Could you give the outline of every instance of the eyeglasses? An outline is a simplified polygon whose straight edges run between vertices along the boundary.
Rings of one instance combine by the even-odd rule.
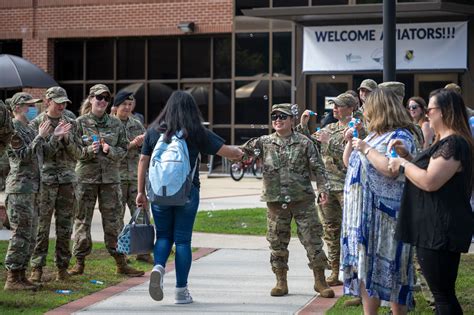
[[[110,102],[111,99],[110,96],[106,95],[105,96],[103,95],[95,95],[96,100],[100,101],[105,100],[106,102]]]
[[[419,108],[419,105],[418,105],[414,104],[416,105],[411,105],[407,106],[408,110],[415,110]]]
[[[271,114],[271,119],[272,121],[276,121],[278,119],[282,120],[286,120],[288,117],[288,115],[286,114],[282,113],[280,114]]]
[[[431,110],[435,109],[439,109],[439,107],[433,107],[431,108],[427,108],[427,115],[429,115],[431,111]]]

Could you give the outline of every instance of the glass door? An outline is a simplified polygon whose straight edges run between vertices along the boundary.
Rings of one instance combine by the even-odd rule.
[[[458,73],[442,73],[440,74],[415,74],[415,95],[421,96],[427,103],[428,101],[429,95],[431,91],[441,88],[443,88],[449,83],[454,83],[458,84]]]

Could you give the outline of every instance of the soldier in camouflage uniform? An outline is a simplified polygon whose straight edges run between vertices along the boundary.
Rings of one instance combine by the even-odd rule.
[[[116,251],[117,239],[122,220],[121,216],[122,210],[119,166],[121,159],[125,157],[128,143],[125,130],[120,120],[107,114],[106,110],[110,100],[111,94],[107,86],[100,83],[91,87],[87,101],[90,102],[91,111],[76,119],[77,135],[80,139],[80,155],[76,167],[78,182],[76,192],[76,209],[74,231],[75,231],[73,253],[77,260],[75,266],[69,271],[71,275],[83,274],[85,265],[85,258],[92,251],[91,225],[95,204],[98,199],[103,224],[105,245],[110,255],[114,257],[117,265],[117,273],[133,276],[142,276],[144,272],[133,268],[127,265],[125,255]]]
[[[25,115],[28,110],[29,105],[37,103],[40,99],[33,99],[30,94],[20,92],[13,96],[10,104],[14,115],[13,123],[14,131],[7,151],[10,163],[11,169],[7,178],[6,191],[6,205],[12,233],[5,260],[5,266],[7,270],[7,279],[4,290],[27,290],[36,289],[35,285],[26,279],[25,272],[33,249],[38,213],[37,195],[40,183],[38,153],[44,143],[44,139],[52,130],[48,121],[40,125],[38,134],[28,125],[28,121]],[[55,130],[56,134],[62,134],[61,131]]]
[[[115,116],[120,119],[125,128],[128,143],[128,147],[127,155],[121,161],[120,170],[123,212],[121,216],[121,222],[123,227],[124,212],[125,212],[127,205],[132,216],[137,208],[136,202],[137,190],[137,173],[140,150],[144,139],[144,135],[146,131],[141,122],[135,118],[132,112],[134,97],[132,92],[120,91],[114,98],[114,102],[113,106],[116,110]],[[153,259],[150,254],[139,254],[136,259],[154,264]],[[144,212],[142,211],[137,219],[137,223],[144,223]]]
[[[318,206],[318,213],[323,225],[324,235],[323,237],[328,247],[328,261],[332,271],[331,275],[326,280],[330,286],[343,285],[338,279],[340,255],[340,239],[342,216],[344,183],[346,175],[346,168],[343,162],[343,154],[346,142],[344,138],[344,132],[348,127],[348,123],[352,120],[353,112],[357,107],[357,99],[352,95],[344,92],[331,101],[334,105],[333,114],[338,121],[327,125],[321,130],[310,135],[307,125],[310,117],[309,111],[305,111],[301,116],[301,123],[296,129],[309,137],[321,147],[321,153],[330,186],[328,203]],[[365,131],[359,131],[359,138],[365,138]]]
[[[315,174],[321,201],[325,203],[327,196],[325,170],[317,149],[310,139],[299,133],[292,130],[292,122],[293,116],[290,104],[278,104],[272,106],[272,125],[276,132],[272,134],[251,139],[242,146],[243,151],[249,156],[261,156],[263,163],[263,187],[262,200],[267,202],[267,239],[270,243],[271,255],[270,260],[272,269],[276,276],[277,284],[271,291],[271,296],[282,296],[288,293],[287,279],[288,261],[289,252],[287,248],[291,237],[291,229],[290,224],[293,217],[296,222],[299,239],[306,249],[309,262],[308,266],[313,270],[315,281],[314,289],[324,297],[334,297],[334,292],[326,283],[324,276],[324,271],[327,266],[327,259],[322,247],[322,227],[318,219],[314,201],[315,195],[310,178],[311,171]]]
[[[58,270],[55,280],[64,280],[68,278],[67,270],[71,256],[70,245],[74,204],[75,200],[74,188],[77,180],[74,168],[76,163],[74,136],[70,135],[60,138],[50,134],[46,139],[42,152],[43,163],[40,169],[41,178],[40,197],[40,210],[36,243],[32,257],[31,264],[33,268],[30,281],[35,282],[41,282],[42,270],[46,264],[52,215],[55,214],[56,236],[55,264]],[[68,99],[66,91],[58,86],[47,89],[45,94],[46,110],[30,122],[31,128],[38,130],[40,124],[48,120],[53,128],[62,124],[65,128],[70,128],[76,123],[64,113],[67,104],[72,102]]]

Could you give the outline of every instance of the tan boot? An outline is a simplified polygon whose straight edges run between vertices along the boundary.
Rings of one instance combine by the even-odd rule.
[[[362,301],[360,297],[356,297],[345,301],[343,304],[344,307],[356,307],[361,305],[362,303]]]
[[[34,290],[38,288],[38,285],[28,280],[26,276],[26,269],[21,269],[23,270],[19,270],[19,280],[26,286],[28,290]]]
[[[76,263],[73,268],[68,271],[69,275],[73,276],[74,275],[81,275],[84,273],[85,265],[85,258],[83,257],[77,257],[76,259]]]
[[[340,280],[339,282],[339,266],[340,266],[338,261],[335,261],[331,262],[331,268],[332,272],[330,276],[327,278],[326,279],[327,284],[330,286],[339,286],[343,284]]]
[[[16,291],[23,290],[35,290],[37,286],[31,286],[27,285],[22,281],[21,280],[21,275],[20,270],[8,270],[7,273],[7,278],[4,286],[4,290]]]
[[[271,291],[271,296],[283,296],[287,294],[288,294],[287,277],[287,269],[273,269],[274,274],[275,273],[277,281],[276,285]]]
[[[136,260],[139,261],[145,262],[150,264],[154,265],[154,260],[151,254],[140,254],[136,256]]]
[[[127,265],[125,255],[118,255],[113,257],[116,261],[117,268],[116,269],[116,273],[119,274],[123,274],[132,277],[144,276],[144,271],[139,270],[135,269],[134,268]]]
[[[314,288],[315,291],[320,293],[320,296],[326,298],[333,298],[335,295],[334,291],[330,288],[326,282],[324,272],[324,268],[316,269],[316,267],[313,271],[315,281]]]
[[[56,281],[61,281],[68,280],[70,278],[70,274],[68,273],[67,268],[58,268],[56,275]]]
[[[30,281],[33,283],[40,283],[42,278],[43,273],[42,268],[43,267],[34,267],[31,272],[31,274],[29,278],[29,282]]]

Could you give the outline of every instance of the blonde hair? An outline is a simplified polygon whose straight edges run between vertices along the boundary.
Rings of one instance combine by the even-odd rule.
[[[381,134],[401,128],[406,128],[412,131],[415,128],[412,122],[412,119],[406,110],[400,102],[398,96],[390,89],[381,87],[372,91],[367,98],[364,107],[364,115],[368,121],[367,128],[369,132],[374,132],[378,134]]]
[[[79,111],[79,115],[82,116],[91,112],[91,109],[92,105],[88,96],[87,98],[85,98],[81,104]]]

